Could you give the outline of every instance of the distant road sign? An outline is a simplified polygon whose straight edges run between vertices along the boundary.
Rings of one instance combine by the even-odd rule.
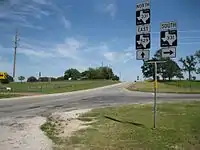
[[[170,47],[168,48],[162,48],[162,57],[165,58],[175,58],[176,56],[176,47]]]
[[[140,35],[136,35],[136,49],[150,49],[150,34],[142,34]]]
[[[164,47],[177,46],[177,30],[170,30],[166,31],[161,31],[160,34],[160,39],[161,37],[160,41],[161,47]]]
[[[136,26],[136,33],[137,35],[142,34],[146,34],[150,33],[150,24],[146,24],[144,25],[140,25]]]
[[[150,56],[150,51],[148,50],[137,50],[136,53],[136,59],[139,60],[149,60]]]
[[[177,26],[176,22],[170,21],[172,22],[165,22],[160,24],[160,31],[164,31],[173,30],[177,30]]]
[[[0,79],[6,79],[7,77],[7,73],[3,72],[0,72]]]
[[[136,12],[136,25],[139,25],[150,24],[150,9],[144,9],[146,10],[141,10]]]

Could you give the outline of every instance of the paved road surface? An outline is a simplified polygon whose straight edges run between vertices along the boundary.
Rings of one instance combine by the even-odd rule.
[[[100,88],[97,90],[89,90],[85,92],[78,92],[67,94],[60,95],[60,94],[56,95],[28,98],[18,98],[14,100],[0,100],[0,118],[9,117],[20,117],[45,116],[53,112],[58,111],[66,111],[74,109],[85,108],[90,108],[107,106],[114,105],[124,104],[137,103],[147,103],[153,101],[153,93],[134,92],[130,92],[122,88],[128,84],[124,83],[117,85],[105,88]],[[200,100],[200,94],[189,94],[191,95],[185,94],[158,94],[158,102],[164,101],[179,100]]]

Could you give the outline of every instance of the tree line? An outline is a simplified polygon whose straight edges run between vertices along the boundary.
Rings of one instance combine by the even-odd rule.
[[[181,64],[181,66],[179,66],[177,62],[170,58],[162,58],[162,51],[163,50],[159,49],[149,61],[165,61],[164,63],[158,63],[157,66],[157,78],[159,81],[161,77],[163,81],[164,80],[171,80],[175,77],[179,79],[184,79],[183,72],[187,73],[188,77],[187,79],[190,80],[196,80],[196,77],[192,75],[195,74],[193,73],[200,74],[200,50],[196,51],[194,54],[184,57],[180,58],[179,61]],[[151,79],[155,80],[155,70],[154,72],[155,67],[154,64],[152,64],[148,63],[148,61],[144,61],[142,66],[141,67],[144,78],[153,78]]]
[[[101,67],[93,68],[88,68],[88,69],[82,72],[81,72],[75,68],[71,68],[65,71],[63,76],[57,77],[58,78],[52,77],[42,77],[36,78],[38,77],[32,76],[28,77],[26,81],[29,82],[41,82],[56,81],[73,80],[96,80],[101,79],[110,80],[114,80],[118,81],[119,79],[119,77],[118,76],[114,74],[112,68],[105,66]],[[6,83],[12,82],[14,81],[12,77],[13,76],[8,75],[6,79],[2,80],[1,79],[1,83],[7,84]],[[18,79],[19,81],[23,82],[26,78],[23,76],[19,76]]]

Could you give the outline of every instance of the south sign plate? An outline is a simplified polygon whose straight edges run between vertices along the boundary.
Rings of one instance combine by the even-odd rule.
[[[160,24],[160,31],[174,30],[177,30],[177,26],[176,22],[170,21],[172,22],[165,22]]]
[[[140,25],[136,26],[136,32],[137,36],[139,34],[145,34],[150,33],[150,24],[145,24],[147,25]]]

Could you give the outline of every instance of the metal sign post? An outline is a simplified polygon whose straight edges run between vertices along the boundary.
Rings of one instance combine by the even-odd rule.
[[[150,61],[146,63],[149,63],[154,64],[155,69],[154,70],[154,79],[155,77],[154,82],[154,103],[153,108],[154,114],[153,127],[155,130],[156,126],[156,118],[157,104],[157,90],[158,86],[157,79],[157,64],[160,63],[164,63],[167,61]]]

